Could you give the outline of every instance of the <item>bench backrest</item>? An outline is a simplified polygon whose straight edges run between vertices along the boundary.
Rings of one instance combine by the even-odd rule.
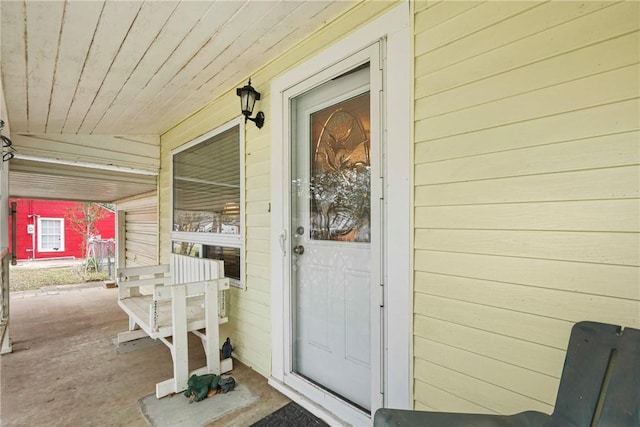
[[[171,253],[170,264],[156,265],[152,266],[123,268],[117,270],[117,278],[119,285],[119,299],[136,296],[140,294],[139,288],[148,286],[147,293],[154,293],[157,286],[176,284],[184,284],[224,278],[224,266],[223,261],[204,258],[197,258]],[[203,291],[197,291],[198,287],[188,287],[193,293],[186,296],[202,295]],[[221,311],[224,307],[224,299],[220,299]],[[167,295],[159,298],[166,299]],[[170,292],[163,292],[170,296]]]
[[[219,260],[204,258],[198,258],[175,254],[171,254],[170,269],[173,282],[179,284],[218,279],[224,278],[224,265],[223,261]],[[226,299],[223,292],[219,292],[218,297],[218,312],[221,317],[226,317]]]
[[[590,322],[581,322],[573,326],[551,424],[559,426],[609,426],[613,427],[640,426],[640,330],[631,328],[623,329],[615,325]]]
[[[170,267],[171,275],[173,279],[173,283],[179,284],[224,278],[224,272],[223,261],[205,258],[198,258],[175,254],[171,254]]]
[[[118,297],[120,300],[141,295],[141,288],[148,288],[152,289],[170,282],[171,280],[170,273],[168,265],[156,265],[152,266],[132,267],[117,269]]]

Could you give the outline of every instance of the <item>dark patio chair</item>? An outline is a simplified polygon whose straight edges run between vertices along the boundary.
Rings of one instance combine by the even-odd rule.
[[[495,415],[467,414],[401,410],[382,408],[375,412],[374,427],[408,427],[413,426],[436,427],[618,427],[640,427],[640,330],[593,322],[580,322],[573,326],[555,405],[554,412],[550,415],[535,411],[529,411],[507,416]]]

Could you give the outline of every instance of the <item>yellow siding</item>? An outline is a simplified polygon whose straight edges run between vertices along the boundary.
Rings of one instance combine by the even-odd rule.
[[[222,96],[171,129],[161,137],[161,171],[159,179],[161,262],[166,262],[169,256],[170,209],[170,172],[171,150],[239,116],[239,103],[234,89],[243,85],[251,75],[253,85],[263,95],[256,107],[266,114],[265,126],[259,130],[251,123],[247,126],[245,140],[246,258],[246,290],[231,289],[229,304],[229,322],[220,333],[224,336],[230,336],[235,348],[234,355],[257,371],[266,376],[270,375],[271,337],[270,294],[271,260],[269,251],[270,231],[270,183],[271,121],[277,119],[270,110],[270,81],[395,5],[393,2],[361,2],[343,15],[332,21],[313,35],[303,40],[294,48],[258,70],[247,70],[247,76],[238,76],[238,81]]]
[[[414,405],[419,409],[472,412],[509,413],[530,409],[552,412],[571,325],[580,320],[594,320],[640,328],[640,215],[639,52],[640,2],[453,2],[418,2],[414,10],[415,84],[414,88],[415,140]]]
[[[156,265],[158,256],[157,245],[158,241],[157,209],[155,205],[128,209],[124,211],[124,218],[126,230],[124,267],[130,267]]]

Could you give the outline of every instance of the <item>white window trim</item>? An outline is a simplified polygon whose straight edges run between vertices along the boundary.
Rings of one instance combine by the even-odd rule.
[[[37,234],[38,248],[38,252],[45,253],[60,253],[65,251],[65,222],[63,218],[57,218],[43,217],[38,219]],[[50,249],[46,249],[42,247],[42,221],[56,221],[60,222],[60,229],[61,233],[60,240],[60,247],[56,250]]]
[[[284,385],[285,368],[285,310],[289,310],[286,298],[285,282],[288,276],[286,258],[282,253],[287,246],[288,213],[287,173],[282,165],[288,162],[288,101],[284,95],[286,90],[314,76],[330,64],[338,63],[382,38],[386,39],[385,79],[384,83],[386,114],[382,119],[386,124],[386,143],[383,148],[385,185],[384,194],[385,289],[384,294],[386,313],[384,322],[385,338],[384,406],[409,409],[413,408],[412,371],[412,269],[411,208],[412,204],[411,155],[412,151],[411,124],[411,74],[410,10],[407,2],[403,3],[272,82],[271,91],[271,112],[283,112],[272,119],[272,153],[271,157],[272,189],[271,239],[272,269],[271,311],[272,315],[272,371],[269,383],[303,405],[305,400]],[[331,415],[308,406],[317,415],[330,419]]]
[[[174,241],[185,242],[214,246],[228,247],[240,249],[240,280],[230,279],[230,284],[244,290],[246,281],[245,274],[245,263],[246,255],[245,251],[246,243],[245,214],[245,125],[243,115],[222,125],[194,139],[171,151],[170,174],[170,201],[171,223],[173,229],[174,201],[174,184],[173,157],[177,154],[226,131],[236,126],[239,126],[240,162],[240,234],[236,235],[217,233],[171,231],[170,236],[172,246]]]

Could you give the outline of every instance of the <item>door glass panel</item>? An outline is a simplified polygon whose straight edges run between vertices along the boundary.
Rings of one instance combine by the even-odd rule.
[[[370,242],[370,143],[368,135],[369,92],[311,114],[311,151],[312,155],[311,176],[311,197],[310,210],[311,226],[310,235],[312,240],[331,240],[355,242]]]

